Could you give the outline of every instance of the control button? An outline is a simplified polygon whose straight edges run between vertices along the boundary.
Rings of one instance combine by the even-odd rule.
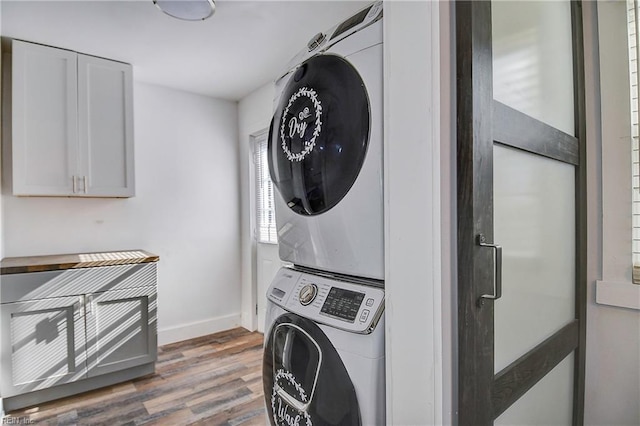
[[[362,313],[359,320],[362,322],[366,321],[369,315],[370,311],[366,309],[365,308]]]
[[[313,302],[317,294],[318,290],[317,286],[314,284],[307,284],[300,290],[299,295],[299,301],[302,305],[306,306]]]
[[[370,307],[373,306],[374,302],[374,299],[372,298],[368,298],[366,302],[366,306]]]

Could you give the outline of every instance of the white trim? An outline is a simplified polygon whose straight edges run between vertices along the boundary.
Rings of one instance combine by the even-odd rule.
[[[440,79],[438,88],[439,92],[440,130],[438,136],[440,140],[440,186],[439,190],[440,208],[440,234],[441,238],[440,261],[440,289],[434,289],[436,303],[439,295],[441,302],[441,314],[440,318],[442,367],[436,385],[436,396],[437,406],[442,407],[440,415],[436,410],[436,417],[442,425],[454,424],[454,390],[458,385],[453,383],[455,362],[453,348],[453,344],[457,331],[456,311],[454,307],[454,290],[457,277],[456,267],[457,257],[456,239],[457,235],[456,190],[456,122],[455,99],[455,42],[453,34],[454,4],[450,2],[438,2],[439,10],[434,16],[439,14],[439,61]]]
[[[255,211],[255,178],[253,170],[253,154],[251,150],[251,137],[256,135],[269,126],[272,116],[275,85],[271,82],[259,88],[241,100],[238,104],[239,138],[239,155],[241,191],[240,209],[241,219],[241,271],[242,279],[241,292],[242,326],[247,329],[253,331],[257,329],[257,315],[255,315],[255,308],[257,300],[256,262],[255,221],[251,212]]]
[[[385,253],[385,292],[387,425],[411,424],[432,425],[450,423],[449,409],[444,407],[443,382],[446,378],[443,372],[443,330],[442,305],[441,223],[440,104],[440,20],[438,2],[403,2],[385,1],[384,24],[384,115]]]
[[[158,345],[160,346],[207,335],[239,327],[241,322],[241,314],[237,313],[228,315],[190,323],[183,324],[158,330]]]
[[[599,1],[598,6],[598,39],[599,47],[601,116],[602,202],[602,281],[607,282],[632,282],[632,246],[631,242],[632,220],[631,124],[629,90],[629,61],[627,44],[628,36],[626,25],[619,25],[626,22],[626,2]]]
[[[600,304],[633,309],[640,310],[640,285],[627,282],[618,282],[596,281],[596,303]]]

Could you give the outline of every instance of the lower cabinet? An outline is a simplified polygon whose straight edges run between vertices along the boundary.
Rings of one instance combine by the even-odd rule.
[[[157,356],[157,336],[156,263],[134,265],[126,265],[3,276],[0,286],[2,301],[0,308],[0,363],[1,367],[0,392],[4,400],[11,397],[67,384],[89,380],[147,364],[153,365]],[[66,388],[65,395],[74,393]]]

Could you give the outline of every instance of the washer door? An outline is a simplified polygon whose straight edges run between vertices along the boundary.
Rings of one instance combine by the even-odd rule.
[[[322,330],[313,322],[294,314],[287,313],[279,317],[275,322],[269,334],[264,353],[263,366],[264,393],[268,414],[271,424],[280,426],[361,425],[360,411],[354,387],[338,353]]]
[[[356,69],[342,57],[327,54],[312,57],[299,66],[284,89],[271,124],[269,142],[269,164],[272,180],[289,208],[300,215],[316,215],[331,209],[345,196],[355,182],[366,156],[370,131],[370,106],[367,92],[362,79]]]

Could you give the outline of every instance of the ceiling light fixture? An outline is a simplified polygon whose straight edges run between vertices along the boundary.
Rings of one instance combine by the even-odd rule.
[[[215,4],[214,0],[153,0],[153,3],[164,13],[175,18],[188,21],[197,21],[204,20],[212,16],[215,10]]]

